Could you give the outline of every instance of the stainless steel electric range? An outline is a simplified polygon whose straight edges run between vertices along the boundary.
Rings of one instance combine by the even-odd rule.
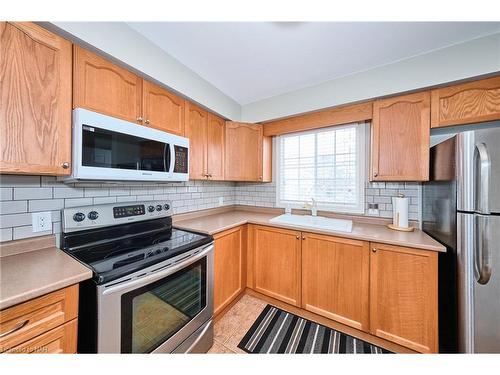
[[[63,211],[62,249],[93,270],[93,278],[80,284],[78,351],[82,353],[146,353],[205,352],[211,347],[213,340],[213,238],[208,235],[176,229],[172,225],[172,209],[169,201],[120,203],[71,208]]]

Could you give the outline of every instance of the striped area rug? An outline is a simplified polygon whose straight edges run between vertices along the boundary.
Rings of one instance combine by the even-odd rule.
[[[359,354],[374,354],[391,353],[386,350],[327,327],[299,317],[268,304],[238,345],[239,348],[249,353],[329,353],[340,354],[344,353]]]

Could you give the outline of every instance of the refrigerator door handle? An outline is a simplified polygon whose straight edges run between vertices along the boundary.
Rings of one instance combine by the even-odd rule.
[[[476,211],[477,211],[483,214],[490,214],[489,205],[489,192],[490,184],[491,164],[491,160],[485,143],[476,143],[476,152],[474,153],[474,157],[475,165],[477,165],[476,162],[478,156],[480,164],[478,170],[476,174],[476,188],[477,186],[476,195]]]
[[[481,216],[477,215],[475,220],[476,232],[476,242],[474,252],[474,261],[476,277],[477,282],[484,285],[488,283],[491,277],[492,272],[491,265],[490,238],[490,227],[488,217]]]

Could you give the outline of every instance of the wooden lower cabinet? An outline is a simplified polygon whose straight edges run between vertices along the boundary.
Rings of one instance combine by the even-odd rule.
[[[363,331],[369,331],[369,243],[361,241],[309,233],[302,233],[302,307],[307,310],[356,328]]]
[[[254,246],[253,251],[254,272],[253,273],[253,288],[257,291],[296,306],[301,306],[301,233],[296,231],[264,226],[253,226],[251,236],[253,236],[252,241]]]
[[[78,319],[73,320],[32,339],[22,344],[7,351],[7,353],[20,354],[72,354],[76,353],[77,347],[77,327]]]
[[[79,288],[77,284],[5,309],[0,311],[0,352],[15,353],[72,353],[76,352],[77,338],[78,296]]]
[[[246,256],[246,226],[241,226],[220,233],[214,236],[215,240],[214,259],[214,315],[218,314],[234,300],[245,289],[245,280],[246,266],[245,262]]]
[[[435,252],[375,243],[371,243],[370,262],[370,332],[375,335],[423,353],[434,353],[438,351],[438,254]]]

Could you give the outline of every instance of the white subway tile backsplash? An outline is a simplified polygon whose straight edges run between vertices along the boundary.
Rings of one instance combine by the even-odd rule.
[[[44,200],[30,200],[29,203],[29,211],[31,212],[44,211],[48,211],[59,210],[63,208],[64,208],[64,200],[62,199],[48,199]],[[2,213],[3,215],[3,210]]]
[[[235,184],[230,182],[194,181],[175,183],[133,183],[119,184],[87,183],[65,184],[55,177],[47,176],[8,176],[0,175],[0,184],[1,200],[0,205],[1,241],[37,236],[47,234],[43,232],[33,233],[31,229],[31,213],[41,211],[51,211],[53,223],[52,233],[60,233],[61,211],[64,207],[68,207],[119,202],[131,202],[139,200],[169,199],[173,201],[174,212],[178,213],[209,208],[218,207],[218,198],[222,197],[225,205],[234,204]]]
[[[68,199],[65,199],[64,202],[64,206],[65,208],[83,206],[92,205],[93,203],[93,199],[91,198],[72,198]]]
[[[52,198],[53,193],[52,188],[34,187],[27,188],[14,188],[14,200],[19,200],[40,199],[48,199]]]
[[[32,187],[41,186],[41,176],[34,176],[12,175],[0,175],[0,185],[3,187]]]
[[[0,212],[2,215],[9,214],[19,213],[23,212],[27,212],[27,209],[28,205],[26,200],[22,201],[4,201],[0,202]]]
[[[11,241],[13,238],[13,228],[3,228],[1,229],[0,230],[0,242],[9,241]]]
[[[39,232],[33,232],[31,224],[27,226],[13,227],[13,240],[21,239],[25,238],[41,236],[52,234],[52,230],[45,231]]]
[[[82,188],[78,188],[61,184],[63,186],[59,187],[55,187],[54,190],[54,198],[76,198],[83,197],[84,195],[84,189]]]
[[[13,198],[13,188],[0,188],[0,201],[8,200],[12,200]]]

